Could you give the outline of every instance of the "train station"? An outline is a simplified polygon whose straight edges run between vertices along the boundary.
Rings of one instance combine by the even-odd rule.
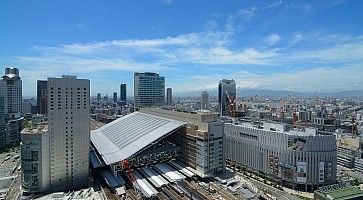
[[[92,151],[91,152],[91,161],[93,170],[99,173],[110,188],[114,190],[117,195],[124,195],[131,187],[135,196],[146,198],[152,198],[167,199],[177,197],[181,194],[192,196],[197,199],[206,199],[202,194],[188,186],[188,180],[192,180],[195,177],[207,179],[214,175],[223,173],[225,169],[225,163],[223,157],[223,124],[216,121],[218,115],[214,113],[197,113],[193,114],[167,110],[157,109],[143,109],[137,112],[127,115],[105,125],[91,132]]]

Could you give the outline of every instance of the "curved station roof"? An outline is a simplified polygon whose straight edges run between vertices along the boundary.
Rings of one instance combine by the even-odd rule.
[[[103,160],[107,165],[121,161],[130,157],[141,151],[161,138],[165,137],[186,124],[185,122],[170,119],[140,112],[134,112],[134,113],[124,116],[98,129],[91,131],[91,141],[97,151],[101,156]]]

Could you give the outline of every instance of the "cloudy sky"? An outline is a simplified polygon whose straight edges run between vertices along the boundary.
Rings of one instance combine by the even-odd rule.
[[[363,83],[363,1],[335,0],[290,1],[202,0],[163,0],[101,1],[93,0],[61,1],[23,1],[5,0],[0,3],[0,67],[17,66],[23,78],[24,96],[36,96],[36,80],[68,74],[91,79],[92,94],[100,93],[107,94],[118,91],[120,83],[128,83],[128,96],[133,96],[133,73],[148,71],[157,72],[166,77],[166,87],[172,87],[176,94],[205,90],[215,90],[219,80],[223,78],[234,79],[240,89],[265,89],[310,92],[328,92],[350,90],[362,90]]]

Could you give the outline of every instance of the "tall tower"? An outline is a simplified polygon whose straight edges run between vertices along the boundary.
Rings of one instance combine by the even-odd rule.
[[[113,95],[113,102],[115,102],[116,103],[118,99],[117,96],[117,92],[114,92]]]
[[[45,80],[37,80],[37,113],[40,114],[47,115],[47,81]]]
[[[61,190],[84,186],[88,184],[89,166],[90,130],[90,81],[87,79],[77,79],[76,76],[69,76],[63,75],[62,78],[48,78],[48,113],[50,157],[50,181],[52,190]]]
[[[97,93],[97,102],[101,102],[101,94],[99,93]]]
[[[209,108],[209,95],[208,91],[203,91],[202,94],[201,109],[204,110],[208,110]]]
[[[167,88],[167,103],[166,101],[167,105],[172,105],[172,88]]]
[[[4,99],[5,108],[5,112],[9,114],[13,114],[17,113],[21,114],[22,110],[22,83],[21,79],[19,75],[19,70],[16,68],[6,68],[5,70],[5,74],[6,75],[2,76],[2,79],[0,83],[0,96],[2,96],[6,99]]]
[[[236,98],[236,85],[234,80],[233,79],[231,80],[224,79],[219,82],[218,93],[219,108],[220,112],[220,116],[230,115],[229,114],[230,110],[229,107],[229,102],[231,99],[235,100]]]
[[[19,75],[19,70],[16,68],[5,68],[5,74],[0,81],[0,140],[0,149],[5,148],[19,145],[20,141],[20,132],[23,126],[22,122],[23,118],[21,117],[22,109],[22,83],[21,79]]]
[[[134,76],[134,92],[135,106],[136,108],[141,107],[145,107],[160,106],[164,105],[165,99],[165,78],[160,76],[156,73],[147,72],[143,73],[135,73]]]
[[[122,102],[126,102],[126,84],[120,84],[120,101]]]

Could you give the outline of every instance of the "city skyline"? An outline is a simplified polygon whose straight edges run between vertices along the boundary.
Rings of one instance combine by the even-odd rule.
[[[43,2],[21,3],[17,4],[7,1],[0,9],[0,23],[7,28],[0,39],[0,65],[4,67],[13,66],[19,68],[24,84],[24,96],[36,96],[36,81],[64,74],[76,75],[81,78],[89,78],[92,82],[91,96],[95,96],[99,92],[110,94],[118,90],[120,82],[127,83],[128,94],[133,94],[133,72],[156,72],[166,77],[165,87],[171,87],[176,96],[183,93],[216,90],[218,86],[218,81],[224,78],[236,80],[236,85],[242,89],[260,89],[305,92],[330,92],[356,90],[361,90],[363,83],[363,53],[363,31],[362,27],[363,17],[360,11],[363,4],[357,1],[305,1],[233,2],[222,4],[215,1],[185,1],[115,2],[106,5],[95,1],[84,9],[82,1],[70,3],[64,2],[51,3]]]

